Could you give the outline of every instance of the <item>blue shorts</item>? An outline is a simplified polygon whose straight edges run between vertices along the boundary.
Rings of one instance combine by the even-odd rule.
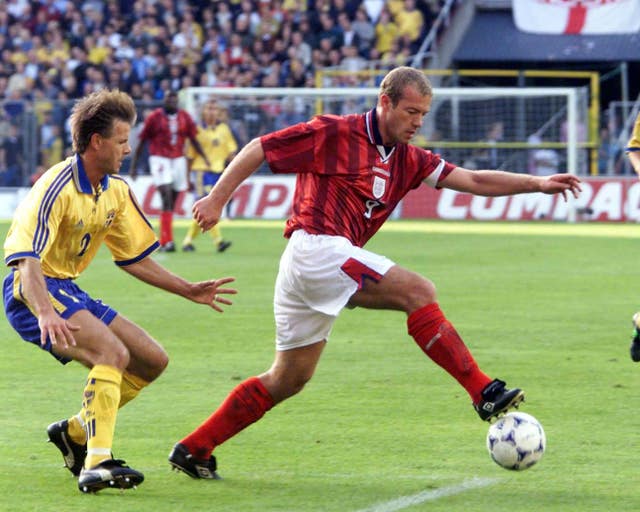
[[[69,363],[70,359],[59,356],[52,352],[50,338],[46,342],[46,346],[42,346],[40,340],[41,332],[39,326],[38,319],[31,310],[24,300],[18,272],[13,271],[5,277],[3,285],[3,296],[5,311],[8,321],[18,334],[26,341],[32,343],[45,350],[63,364]],[[106,325],[110,324],[118,313],[100,300],[95,300],[82,290],[70,279],[57,279],[44,276],[50,299],[55,309],[62,318],[69,319],[76,311],[87,310]]]
[[[198,199],[206,196],[215,185],[223,173],[215,173],[211,171],[192,171],[192,178],[194,186],[194,190],[195,194]]]

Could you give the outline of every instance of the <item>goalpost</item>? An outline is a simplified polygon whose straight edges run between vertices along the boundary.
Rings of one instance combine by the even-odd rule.
[[[431,110],[412,143],[430,149],[452,163],[470,168],[495,168],[521,173],[536,173],[532,158],[536,150],[547,150],[556,154],[559,172],[587,174],[587,151],[580,148],[580,141],[584,142],[589,112],[587,88],[551,87],[463,87],[458,88],[435,88]],[[242,146],[254,137],[309,119],[316,114],[342,114],[361,113],[375,107],[379,90],[375,88],[234,88],[192,87],[181,91],[181,105],[199,121],[202,103],[213,97],[225,109],[228,123]],[[575,220],[575,210],[569,205],[567,221]]]

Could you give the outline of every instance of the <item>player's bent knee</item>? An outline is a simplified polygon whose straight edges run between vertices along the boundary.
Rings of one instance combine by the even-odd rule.
[[[121,343],[111,344],[105,346],[101,346],[99,350],[86,350],[75,359],[85,364],[90,367],[97,365],[108,365],[123,371],[129,366],[130,356],[128,349]]]
[[[421,276],[417,279],[413,280],[411,284],[407,288],[407,311],[409,312],[431,303],[436,302],[437,298],[436,287],[431,281]]]
[[[147,380],[150,381],[154,380],[160,376],[164,371],[167,367],[169,363],[169,359],[168,355],[164,352],[163,352],[154,359],[152,368],[150,370],[150,374]]]
[[[301,392],[312,376],[307,374],[295,375],[290,375],[274,374],[269,372],[260,376],[265,387],[273,399],[274,403],[278,403]]]

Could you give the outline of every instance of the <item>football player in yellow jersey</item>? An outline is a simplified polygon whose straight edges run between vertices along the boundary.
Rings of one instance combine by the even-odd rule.
[[[228,277],[192,283],[168,271],[149,256],[160,245],[127,184],[118,174],[122,161],[131,151],[128,141],[130,129],[136,118],[135,104],[127,94],[117,91],[101,90],[78,101],[71,112],[70,123],[75,154],[44,173],[17,209],[4,245],[5,263],[12,269],[4,280],[3,295],[6,317],[23,339],[49,352],[63,364],[75,359],[89,369],[80,412],[69,419],[51,424],[48,428],[49,439],[62,451],[66,466],[78,477],[78,488],[84,492],[95,492],[107,487],[127,489],[141,483],[145,476],[112,456],[111,450],[118,409],[137,396],[141,389],[157,378],[168,364],[168,357],[164,349],[141,328],[98,299],[93,299],[73,282],[86,268],[104,241],[116,265],[141,281],[222,312],[222,306],[232,304],[226,296],[237,292],[224,286],[235,279]]]
[[[229,161],[235,156],[238,148],[237,143],[228,125],[220,120],[220,107],[214,99],[210,99],[203,105],[202,118],[203,125],[198,128],[197,139],[209,161],[210,167],[198,152],[189,143],[187,151],[190,172],[193,183],[196,200],[206,196],[217,182]],[[182,250],[186,252],[194,251],[193,239],[199,234],[200,229],[196,221],[193,219],[182,245]],[[216,225],[209,231],[219,252],[224,252],[232,243],[223,239],[220,228]]]
[[[640,114],[637,115],[632,134],[626,149],[627,154],[633,168],[640,179]],[[632,320],[634,331],[633,329],[632,341],[630,349],[630,354],[633,361],[640,362],[640,311],[634,315]]]

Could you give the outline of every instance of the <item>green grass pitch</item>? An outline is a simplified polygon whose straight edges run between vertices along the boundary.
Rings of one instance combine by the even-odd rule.
[[[231,275],[237,277],[235,304],[222,315],[136,281],[113,265],[105,249],[78,281],[81,286],[148,330],[169,351],[171,362],[164,375],[119,413],[113,453],[145,473],[146,481],[136,490],[82,495],[55,448],[46,443],[45,426],[78,411],[86,370],[74,363],[63,368],[49,356],[21,341],[6,322],[0,322],[0,389],[2,397],[0,460],[0,508],[10,511],[116,511],[157,512],[186,510],[339,512],[454,511],[624,512],[640,510],[640,419],[640,364],[631,363],[628,353],[632,314],[639,309],[639,225],[390,222],[367,247],[435,281],[441,306],[466,341],[484,371],[526,391],[528,399],[521,409],[539,418],[548,437],[547,452],[539,464],[525,472],[509,472],[492,463],[484,446],[488,425],[478,419],[464,390],[420,352],[408,335],[403,313],[346,309],[339,318],[315,376],[303,393],[273,409],[262,419],[216,450],[222,481],[197,481],[171,471],[166,458],[173,444],[209,415],[240,380],[266,370],[273,358],[272,293],[279,257],[284,246],[281,222],[232,221],[222,226],[233,246],[223,254],[216,253],[208,236],[196,239],[197,252],[154,255],[168,268],[192,280]],[[186,225],[177,226],[176,240],[181,241]],[[9,226],[0,224],[2,240]]]

